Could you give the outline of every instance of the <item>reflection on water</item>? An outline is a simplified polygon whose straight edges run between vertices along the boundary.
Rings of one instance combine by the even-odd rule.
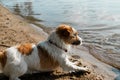
[[[66,23],[70,24],[79,29],[90,29],[96,27],[97,29],[101,29],[101,27],[103,27],[98,25],[103,25],[104,27],[105,28],[109,26],[114,26],[119,25],[120,19],[120,14],[119,16],[120,10],[119,8],[120,6],[119,4],[120,2],[119,0],[112,1],[106,0],[93,0],[92,2],[89,0],[64,0],[56,0],[58,1],[48,0],[43,1],[41,0],[11,0],[13,1],[5,0],[1,0],[1,3],[5,5],[13,11],[18,12],[16,13],[21,14],[25,16],[31,15],[35,17],[41,19],[45,21],[46,22],[42,23],[48,26],[54,26],[54,27],[61,23]],[[42,15],[39,15],[40,13]],[[38,15],[36,15],[37,13]]]
[[[100,46],[107,51],[108,50],[112,50],[109,52],[114,53],[119,53],[120,51],[120,0],[91,0],[68,0],[28,0],[11,0],[13,1],[5,0],[0,0],[0,2],[10,9],[12,11],[17,14],[18,14],[30,20],[35,21],[38,23],[39,22],[49,27],[53,26],[54,27],[58,25],[58,24],[65,23],[69,24],[80,30],[81,33],[80,33],[85,42],[88,43],[93,44],[93,43],[98,45]]]
[[[16,4],[12,7],[15,7],[13,8],[15,13],[18,14],[26,16],[33,14],[32,7],[32,2],[25,2],[24,5]]]

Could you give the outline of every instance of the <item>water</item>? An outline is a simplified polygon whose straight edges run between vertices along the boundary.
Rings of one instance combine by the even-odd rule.
[[[80,31],[80,34],[82,38],[83,38],[85,43],[93,44],[99,46],[108,53],[113,54],[120,55],[120,0],[91,0],[68,0],[27,0],[11,0],[13,1],[5,0],[0,0],[1,4],[5,5],[7,7],[12,11],[17,14],[18,14],[24,17],[33,17],[27,19],[34,19],[34,22],[43,24],[46,26],[51,27],[55,27],[62,23],[70,24],[71,25]],[[120,59],[118,59],[118,62],[120,62]],[[113,59],[116,58],[115,56]]]

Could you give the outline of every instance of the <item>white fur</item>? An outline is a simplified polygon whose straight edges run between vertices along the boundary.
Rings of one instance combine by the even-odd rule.
[[[41,67],[40,69],[40,58],[38,52],[37,45],[32,44],[34,45],[32,45],[33,50],[31,54],[32,55],[26,56],[28,55],[23,55],[18,51],[16,47],[18,46],[11,47],[6,50],[7,57],[7,61],[5,66],[3,70],[3,73],[7,76],[9,76],[9,79],[12,80],[19,80],[19,78],[17,78],[24,74],[28,71],[33,71],[35,70],[42,71]],[[47,50],[49,55],[51,55],[54,59],[58,61],[60,65],[63,69],[63,70],[70,71],[80,70],[87,71],[87,68],[81,67],[79,67],[75,65],[71,62],[69,61],[69,57],[68,53],[69,53],[69,48],[70,50],[71,45],[67,44],[66,45],[62,39],[60,39],[60,37],[55,33],[57,32],[53,32],[48,38],[46,41],[42,42],[41,41],[38,45],[42,47],[42,48]],[[61,47],[67,49],[68,51],[68,52],[66,52],[65,51],[50,43],[49,42],[48,40],[53,40],[54,42],[55,43]],[[79,38],[80,40],[82,39],[80,38]]]

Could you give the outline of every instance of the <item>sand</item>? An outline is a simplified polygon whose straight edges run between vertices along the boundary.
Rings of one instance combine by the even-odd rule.
[[[90,56],[89,51],[85,45],[81,46],[75,47],[72,48],[74,49],[70,52],[72,53],[80,56],[81,57],[76,59],[81,62],[82,62],[82,65],[79,66],[88,66],[90,70],[90,73],[78,72],[72,73],[64,72],[60,67],[58,70],[51,72],[44,73],[42,72],[31,74],[26,74],[20,77],[23,80],[114,80],[116,77],[116,80],[118,76],[115,72],[114,74],[113,68],[115,71],[116,69],[110,66],[99,61],[91,55]],[[30,23],[29,23],[25,20],[19,16],[17,15],[15,15],[1,5],[0,6],[0,51],[2,51],[11,46],[17,45],[17,44],[29,42],[31,43],[35,43],[35,44],[46,39],[48,35],[43,28],[40,28]],[[0,78],[0,80],[8,80],[8,78],[1,73]],[[42,24],[41,27],[43,27]]]

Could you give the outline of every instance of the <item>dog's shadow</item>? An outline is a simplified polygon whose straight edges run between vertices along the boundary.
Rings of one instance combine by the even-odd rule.
[[[78,71],[79,72],[66,73],[62,73],[58,75],[59,74],[55,75],[57,74],[53,74],[53,72],[46,72],[38,73],[30,74],[26,74],[19,78],[22,80],[54,80],[67,77],[68,79],[74,76],[76,77],[80,77],[86,74],[86,72]],[[9,80],[8,77],[7,77],[2,74],[0,74],[0,80]]]

